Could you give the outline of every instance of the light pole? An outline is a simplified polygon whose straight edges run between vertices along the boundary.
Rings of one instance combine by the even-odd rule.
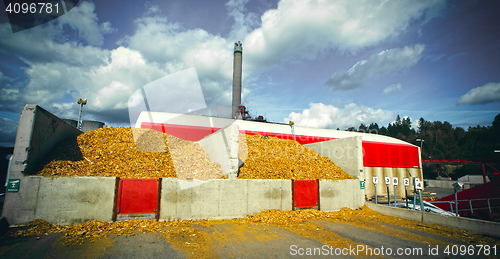
[[[454,189],[455,201],[455,213],[457,217],[459,216],[458,209],[457,192],[461,189],[463,188],[463,183],[461,183],[457,182],[453,184]]]
[[[79,116],[78,121],[77,128],[81,130],[82,124],[81,117],[82,113],[83,105],[86,105],[87,103],[87,99],[78,99],[77,104],[80,104]]]
[[[424,140],[419,138],[420,139],[416,139],[417,142],[420,142],[420,146],[421,158],[419,159],[423,159],[423,152],[422,147]],[[415,201],[416,197],[415,192],[416,191],[415,186],[415,180],[414,183],[414,210],[416,205]],[[421,200],[421,196],[420,199],[420,205],[422,209],[423,204]],[[422,167],[422,181],[423,179],[423,165]],[[419,193],[420,195],[420,190]]]
[[[421,157],[423,157],[423,152],[422,147],[424,140],[422,139],[416,139],[417,142],[420,142],[420,147],[421,147],[420,151],[421,153]]]
[[[296,140],[295,136],[294,127],[294,121],[289,121],[289,125],[290,125],[293,138],[294,142]]]

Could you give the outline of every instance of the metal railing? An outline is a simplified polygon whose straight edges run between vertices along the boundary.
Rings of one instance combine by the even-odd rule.
[[[474,213],[474,209],[477,210],[485,209],[487,207],[478,207],[474,208],[473,206],[473,202],[481,201],[485,201],[487,202],[488,210],[491,215],[492,211],[492,208],[500,208],[500,206],[491,206],[491,200],[500,200],[500,198],[484,198],[480,199],[475,199],[461,200],[457,200],[457,202],[468,202],[470,208],[466,209],[459,209],[458,212],[463,211],[470,210],[471,213]],[[454,199],[453,201],[430,201],[428,202],[432,204],[435,203],[449,203],[450,205],[450,212],[455,213],[453,208],[455,203]]]

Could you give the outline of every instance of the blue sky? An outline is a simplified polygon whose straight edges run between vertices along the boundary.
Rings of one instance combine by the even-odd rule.
[[[233,48],[235,41],[243,42],[243,102],[254,116],[263,115],[271,121],[284,122],[291,120],[302,126],[344,129],[374,122],[385,126],[399,115],[419,119],[447,121],[456,126],[490,125],[500,110],[500,1],[307,1],[301,0],[259,1],[155,1],[82,1],[68,13],[46,24],[24,31],[12,33],[6,13],[0,11],[0,145],[13,145],[20,112],[26,103],[36,103],[59,117],[77,119],[78,113],[77,98],[88,98],[88,105],[84,107],[83,119],[102,121],[111,126],[130,126],[126,103],[133,92],[156,79],[195,67],[207,105],[231,105]]]

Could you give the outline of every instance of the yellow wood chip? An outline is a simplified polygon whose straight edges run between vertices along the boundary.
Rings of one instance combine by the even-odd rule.
[[[297,141],[281,139],[273,137],[258,135],[246,135],[240,134],[239,157],[245,163],[240,169],[238,178],[245,179],[288,179],[303,180],[326,179],[335,180],[354,179],[332,162],[329,158],[321,156],[314,151],[301,145]]]

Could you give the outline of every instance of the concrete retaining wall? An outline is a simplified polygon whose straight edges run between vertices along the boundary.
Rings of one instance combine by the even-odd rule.
[[[223,219],[243,217],[247,215],[254,214],[267,209],[292,210],[291,180],[248,180],[244,179],[226,180],[219,179],[211,180],[200,185],[189,188],[181,189],[182,180],[171,178],[164,178],[162,181],[162,188],[160,210],[160,220],[176,220]]]
[[[500,238],[500,223],[467,218],[459,217],[444,216],[439,214],[427,212],[397,208],[381,205],[366,202],[366,205],[371,209],[385,215],[393,216],[416,221],[448,227],[468,230],[480,234],[488,235]]]
[[[238,172],[238,151],[239,147],[238,143],[239,137],[239,129],[238,125],[232,124],[225,127],[215,133],[211,134],[199,141],[200,146],[203,148],[204,152],[208,154],[210,158],[210,161],[218,163],[221,165],[223,173],[230,179],[236,179]]]
[[[18,127],[15,144],[13,158],[13,163],[11,167],[10,179],[20,179],[26,174],[33,174],[37,168],[38,164],[42,161],[51,149],[59,142],[67,139],[76,137],[82,133],[81,131],[55,116],[37,105],[31,104],[26,104],[20,117]]]
[[[15,193],[6,193],[2,212],[2,217],[5,217],[10,225],[22,224],[26,223],[35,219],[36,205],[37,198],[40,185],[41,177],[23,177],[20,182],[20,186],[19,192]]]
[[[160,210],[160,220],[170,221],[175,220],[223,219],[243,217],[269,209],[292,210],[292,195],[291,180],[242,179],[228,180],[217,179],[189,188],[185,188],[185,181],[172,178],[163,178],[162,183],[162,188]],[[364,190],[360,189],[360,179],[355,179],[339,181],[320,180],[319,184],[320,194],[320,210],[325,211],[336,211],[346,207],[354,209],[364,205]]]
[[[364,196],[364,190],[360,188],[360,179],[351,179],[347,180],[337,181],[323,180],[319,180],[320,211],[337,211],[345,207],[353,209],[359,208],[363,205],[365,201]]]
[[[304,145],[304,146],[313,150],[322,156],[330,158],[335,164],[341,168],[348,174],[353,177],[363,180],[364,179],[363,168],[363,163],[362,140],[361,136],[357,136],[353,137],[350,137],[308,144]]]
[[[81,134],[81,131],[37,105],[31,104],[27,104],[23,109],[19,121],[9,179],[20,179],[20,190],[16,193],[6,193],[2,215],[5,216],[10,224],[25,223],[35,218],[36,199],[40,183],[40,178],[24,177],[28,175],[35,173],[39,165],[54,146],[59,142],[70,138],[74,138]]]
[[[51,178],[45,177],[34,176],[22,178],[19,193],[7,193],[2,216],[6,217],[9,224],[21,224],[26,223],[35,219],[43,219],[53,224],[62,225],[71,225],[93,220],[112,221],[115,191],[116,185],[116,178],[112,177],[89,177]],[[8,196],[17,196],[16,199],[12,199]]]
[[[174,178],[162,178],[159,220],[179,220],[223,219],[244,217],[268,209],[292,210],[292,195],[291,180],[239,179],[216,179],[202,183],[188,182]],[[36,219],[43,219],[51,223],[59,225],[69,225],[81,223],[92,220],[113,221],[113,216],[116,186],[116,177],[87,177],[53,178],[34,176],[22,178],[19,193],[7,193],[7,198],[4,205],[3,215],[10,224],[23,224]],[[319,184],[320,194],[320,210],[325,211],[334,211],[346,207],[354,209],[363,205],[363,192],[360,188],[359,179],[338,181],[321,180]],[[8,199],[12,195],[17,195],[18,199]]]

